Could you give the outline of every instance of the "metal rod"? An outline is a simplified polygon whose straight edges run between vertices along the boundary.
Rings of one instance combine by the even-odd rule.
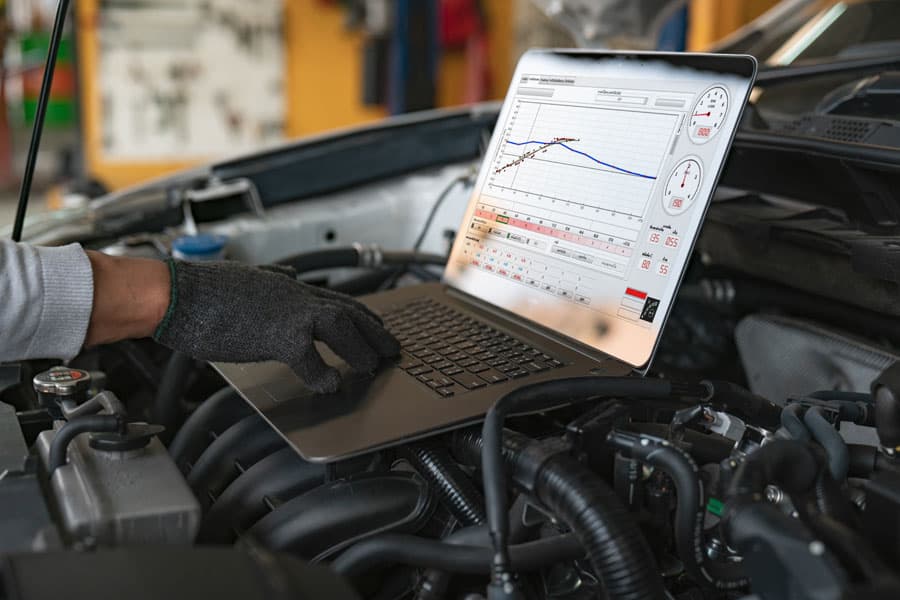
[[[53,28],[50,39],[49,49],[36,111],[32,135],[29,147],[12,234],[12,240],[16,242],[20,241],[31,190],[42,133],[60,44],[70,0],[59,0]]]

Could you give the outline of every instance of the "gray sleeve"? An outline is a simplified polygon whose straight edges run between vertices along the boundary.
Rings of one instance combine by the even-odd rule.
[[[60,247],[36,247],[0,239],[0,362],[41,358],[70,359],[77,355],[84,343],[93,304],[93,276],[89,259],[83,249],[77,244]]]

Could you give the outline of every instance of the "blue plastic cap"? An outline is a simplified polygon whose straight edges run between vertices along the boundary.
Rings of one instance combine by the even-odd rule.
[[[173,253],[177,258],[183,258],[189,260],[213,260],[223,258],[223,252],[227,241],[227,237],[221,235],[209,234],[200,234],[198,235],[181,237],[175,240],[172,245]]]

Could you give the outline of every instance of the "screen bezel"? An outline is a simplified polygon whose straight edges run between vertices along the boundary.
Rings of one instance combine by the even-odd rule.
[[[683,53],[598,51],[575,49],[533,49],[524,54],[517,65],[488,147],[495,148],[504,118],[508,113],[521,73],[528,70],[532,62],[538,62],[542,56],[551,55],[578,60],[615,60],[640,64],[647,61],[662,61],[674,66],[721,73],[746,79],[747,85],[745,96],[736,106],[738,111],[734,126],[728,136],[722,159],[716,168],[708,196],[705,200],[699,225],[693,233],[689,241],[689,250],[675,286],[676,294],[682,283],[687,266],[701,231],[708,209],[722,173],[735,134],[739,126],[757,74],[757,60],[750,55],[731,55],[700,53]],[[446,278],[446,270],[442,282],[456,292],[481,304],[487,304],[494,311],[513,319],[518,320],[539,331],[549,331],[556,337],[569,341],[573,347],[583,349],[590,355],[610,356],[627,363],[640,372],[646,372],[652,362],[673,306],[675,297],[663,307],[664,314],[647,360],[640,364],[634,364],[624,358],[605,352],[600,348],[589,346],[561,332],[550,330],[543,324],[530,318],[492,303],[488,299],[475,296],[456,286]],[[480,195],[480,186],[475,186],[468,203],[466,214]],[[478,182],[482,181],[485,169],[490,168],[489,160],[486,156],[478,175]],[[450,257],[457,251],[455,244]]]

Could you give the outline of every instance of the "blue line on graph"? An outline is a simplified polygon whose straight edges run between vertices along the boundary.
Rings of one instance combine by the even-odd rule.
[[[572,152],[586,157],[596,163],[626,174],[647,179],[655,180],[657,177],[631,171],[602,161],[594,157],[589,154],[571,147],[564,142],[554,141],[548,142],[535,140],[531,140],[523,142],[514,142],[507,139],[506,143],[516,146],[522,146],[530,144],[538,144],[547,146],[558,145]]]

